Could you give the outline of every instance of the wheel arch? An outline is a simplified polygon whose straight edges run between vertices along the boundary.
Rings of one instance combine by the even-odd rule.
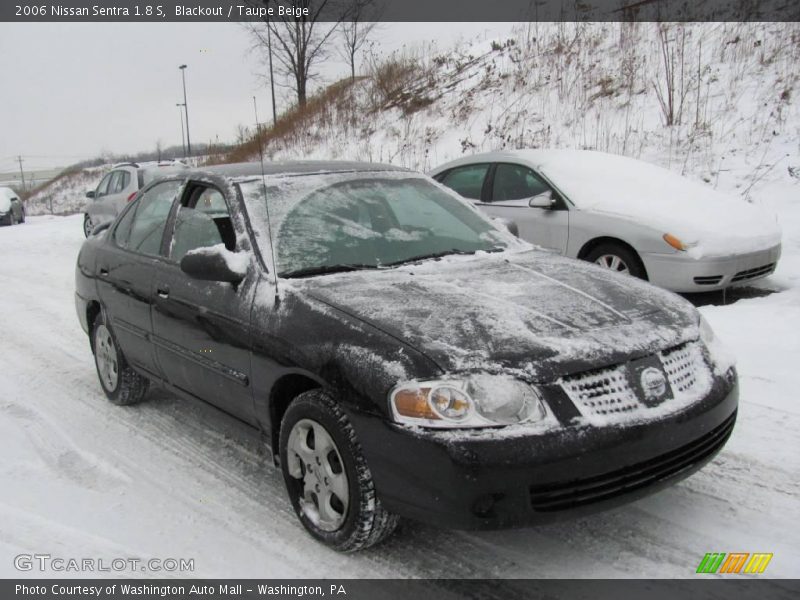
[[[101,314],[102,310],[100,303],[96,300],[92,300],[87,303],[86,310],[86,322],[89,334],[90,344],[94,352],[94,341],[92,333],[93,332],[94,324],[99,315]]]
[[[644,273],[645,277],[649,279],[649,275],[639,252],[629,243],[619,238],[611,236],[601,236],[590,239],[580,249],[577,255],[577,259],[585,260],[592,251],[603,244],[610,244],[622,246],[633,253],[637,258]]]
[[[271,388],[268,406],[270,429],[270,443],[274,461],[277,465],[279,453],[279,445],[281,422],[286,411],[293,400],[302,393],[322,387],[319,382],[306,375],[298,373],[293,373],[281,376]]]

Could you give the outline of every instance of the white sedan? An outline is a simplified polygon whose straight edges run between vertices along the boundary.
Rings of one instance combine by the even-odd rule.
[[[473,202],[491,216],[503,220],[525,240],[566,256],[587,260],[619,272],[632,274],[676,292],[698,292],[716,290],[767,276],[774,271],[781,253],[781,233],[776,217],[760,207],[723,194],[654,165],[621,156],[591,151],[569,150],[520,150],[479,154],[449,162],[431,171],[431,176]]]

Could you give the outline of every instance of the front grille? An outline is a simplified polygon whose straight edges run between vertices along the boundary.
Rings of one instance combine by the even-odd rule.
[[[611,367],[589,371],[573,376],[564,377],[561,385],[583,415],[606,415],[631,412],[639,408],[640,404],[628,382],[624,365],[618,365]]]
[[[769,263],[771,264],[738,272],[731,280],[732,283],[751,279],[767,275],[774,271],[776,263]]]
[[[627,374],[627,363],[584,372],[562,378],[559,383],[583,417],[603,419],[647,411],[649,407],[641,402],[630,385]],[[658,355],[673,392],[673,399],[664,402],[674,402],[676,407],[695,400],[707,392],[711,382],[710,372],[704,358],[701,344],[697,342],[689,342],[663,351]]]
[[[694,283],[698,285],[715,285],[720,283],[724,275],[716,275],[714,276],[702,276],[694,277]]]
[[[725,443],[733,430],[736,417],[735,412],[725,422],[696,440],[679,448],[652,459],[621,469],[564,483],[530,486],[530,499],[533,509],[540,512],[553,512],[570,509],[606,500],[629,493],[675,476],[713,456]]]
[[[661,353],[661,361],[673,392],[682,394],[691,393],[698,387],[700,370],[697,365],[704,365],[704,358],[699,343],[687,343],[668,350]]]

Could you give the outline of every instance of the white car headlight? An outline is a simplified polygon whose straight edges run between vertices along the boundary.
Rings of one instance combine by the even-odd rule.
[[[462,378],[402,383],[390,392],[390,404],[395,420],[400,423],[437,428],[466,428],[487,427],[541,421],[546,417],[547,412],[538,391],[532,386],[511,377],[480,374]]]

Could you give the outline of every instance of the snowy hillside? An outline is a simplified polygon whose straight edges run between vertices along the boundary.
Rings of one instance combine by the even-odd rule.
[[[425,171],[466,153],[509,148],[589,148],[641,158],[748,197],[753,182],[771,173],[790,178],[789,168],[800,170],[800,116],[797,62],[800,58],[800,25],[715,23],[679,25],[603,23],[599,24],[537,23],[516,30],[509,39],[477,42],[451,50],[419,49],[397,53],[373,65],[368,77],[327,90],[324,104],[288,115],[274,132],[267,132],[266,155],[273,159],[350,159],[386,162]]]
[[[63,173],[31,195],[26,201],[26,212],[30,215],[40,215],[44,214],[67,215],[82,212],[86,199],[85,194],[87,190],[93,190],[99,181],[112,165],[104,165],[97,167],[77,170]]]
[[[265,136],[265,155],[271,159],[343,159],[385,162],[425,171],[463,154],[506,148],[588,148],[641,158],[752,200],[752,185],[767,176],[800,177],[800,75],[795,67],[800,59],[800,25],[793,23],[714,23],[658,25],[654,23],[535,23],[515,29],[506,39],[482,40],[454,48],[420,47],[368,60],[367,76],[336,83],[309,100],[307,108],[288,111]],[[81,211],[85,191],[102,175],[102,167],[61,178],[29,199],[29,214],[66,214]],[[253,140],[230,154],[214,156],[213,161],[258,160],[257,142]]]

